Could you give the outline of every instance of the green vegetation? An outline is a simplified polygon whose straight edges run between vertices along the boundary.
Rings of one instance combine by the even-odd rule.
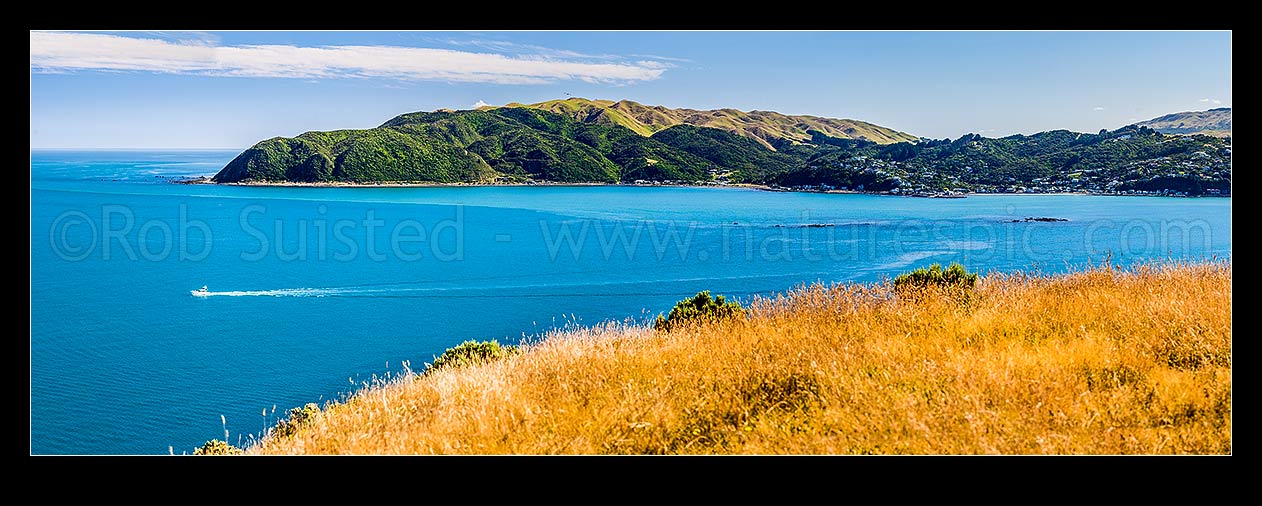
[[[733,171],[732,182],[761,183],[769,180],[776,175],[787,171],[799,164],[800,160],[790,155],[768,150],[754,140],[723,130],[685,125],[678,125],[654,134],[652,138],[670,146],[707,160],[717,166]]]
[[[701,182],[711,179],[709,161],[672,148],[620,126],[582,123],[563,115],[525,108],[503,108],[487,111],[415,113],[401,115],[374,129],[305,133],[295,138],[274,138],[259,143],[239,155],[213,177],[215,182],[323,182],[327,181],[364,182],[404,181],[409,182],[474,183],[538,181],[615,183],[625,180],[644,179]]]
[[[424,375],[445,367],[460,367],[468,365],[485,363],[508,357],[520,352],[518,347],[509,345],[501,345],[495,340],[480,342],[469,340],[447,350],[420,374]]]
[[[243,453],[243,450],[225,442],[217,439],[213,439],[208,441],[201,447],[194,450],[193,455],[238,455]]]
[[[712,298],[709,290],[700,292],[691,298],[679,301],[672,309],[666,317],[659,314],[654,322],[654,329],[661,331],[668,331],[686,323],[694,324],[708,322],[715,322],[743,315],[744,311],[738,303],[733,301],[726,301],[723,295]]]
[[[789,187],[826,185],[833,188],[872,191],[895,191],[904,194],[943,192],[947,190],[981,192],[1053,192],[1082,191],[1106,193],[1133,191],[1167,191],[1198,195],[1212,191],[1229,193],[1231,185],[1231,142],[1229,138],[1165,135],[1145,127],[1128,126],[1115,131],[1093,134],[1056,130],[1027,136],[1017,135],[995,139],[969,133],[954,141],[947,139],[885,145],[835,138],[816,132],[813,147],[801,149],[797,155],[806,159],[801,166],[775,176],[775,183]]]
[[[568,100],[463,111],[418,112],[401,115],[374,129],[303,133],[295,138],[269,138],[244,151],[212,178],[216,182],[396,182],[483,183],[580,182],[595,183],[666,182],[696,184],[752,183],[808,190],[847,190],[909,194],[952,192],[1051,192],[1229,194],[1231,185],[1231,139],[1199,135],[1167,135],[1139,125],[1093,134],[1061,130],[993,139],[969,133],[956,140],[917,139],[885,129],[883,136],[829,119],[756,111],[746,113],[730,109],[699,111],[643,106],[634,102]]]
[[[960,263],[951,263],[947,269],[943,270],[940,264],[935,263],[926,268],[920,268],[896,277],[893,284],[895,292],[904,295],[913,295],[926,290],[941,290],[953,293],[962,293],[974,289],[979,274],[969,273]]]

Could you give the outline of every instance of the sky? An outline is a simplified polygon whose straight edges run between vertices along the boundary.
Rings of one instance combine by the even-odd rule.
[[[546,101],[570,96],[699,109],[733,108],[862,120],[923,137],[955,139],[969,132],[994,137],[1059,129],[1088,132],[1116,128],[1169,113],[1231,106],[1231,31],[850,32],[522,31],[452,32],[51,32],[31,31],[30,118],[31,148],[243,148],[273,136],[294,136],[305,131],[374,127],[403,112]]]

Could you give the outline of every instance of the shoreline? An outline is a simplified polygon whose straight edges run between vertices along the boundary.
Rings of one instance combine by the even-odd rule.
[[[652,184],[573,182],[488,183],[484,182],[472,183],[467,182],[445,183],[412,181],[363,183],[342,181],[322,182],[257,181],[221,183],[212,181],[208,175],[193,179],[171,180],[173,184],[261,187],[359,188],[423,188],[480,187],[639,187],[706,188],[734,188],[775,192],[867,195],[897,197],[942,199],[964,198],[979,196],[1015,196],[1019,195],[1038,196],[1065,195],[1102,196],[1166,197],[1183,198],[1231,198],[1231,195],[1204,195],[1188,196],[1141,194],[1095,193],[1087,191],[1048,192],[1029,193],[1023,192],[994,192],[939,195],[910,195],[885,192],[871,192],[852,190],[801,190],[757,184],[741,183],[719,184]]]
[[[345,187],[352,188],[421,188],[466,187],[587,187],[621,186],[630,187],[742,188],[769,191],[797,191],[770,187],[766,185],[739,183],[727,184],[646,184],[624,183],[574,182],[532,182],[528,183],[470,182],[441,183],[437,182],[404,181],[396,182],[376,182],[366,183],[341,181],[323,182],[256,181],[223,183],[211,181],[208,176],[193,179],[169,181],[174,184],[234,186],[265,187],[302,187],[325,188]],[[864,193],[862,192],[846,192],[850,193]]]

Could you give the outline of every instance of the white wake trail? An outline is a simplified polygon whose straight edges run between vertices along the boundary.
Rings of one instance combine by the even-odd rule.
[[[222,291],[218,292],[212,291],[203,292],[195,290],[191,292],[193,296],[198,297],[321,297],[341,295],[348,293],[356,293],[361,291],[336,289],[304,288],[294,288],[290,289],[258,290],[232,291]]]

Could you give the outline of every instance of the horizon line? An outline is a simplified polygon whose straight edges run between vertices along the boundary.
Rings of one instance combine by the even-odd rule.
[[[154,151],[162,150],[173,151],[223,151],[248,149],[249,148],[227,147],[90,147],[33,147],[29,148],[32,151],[72,151],[76,150],[127,151],[139,150]]]

